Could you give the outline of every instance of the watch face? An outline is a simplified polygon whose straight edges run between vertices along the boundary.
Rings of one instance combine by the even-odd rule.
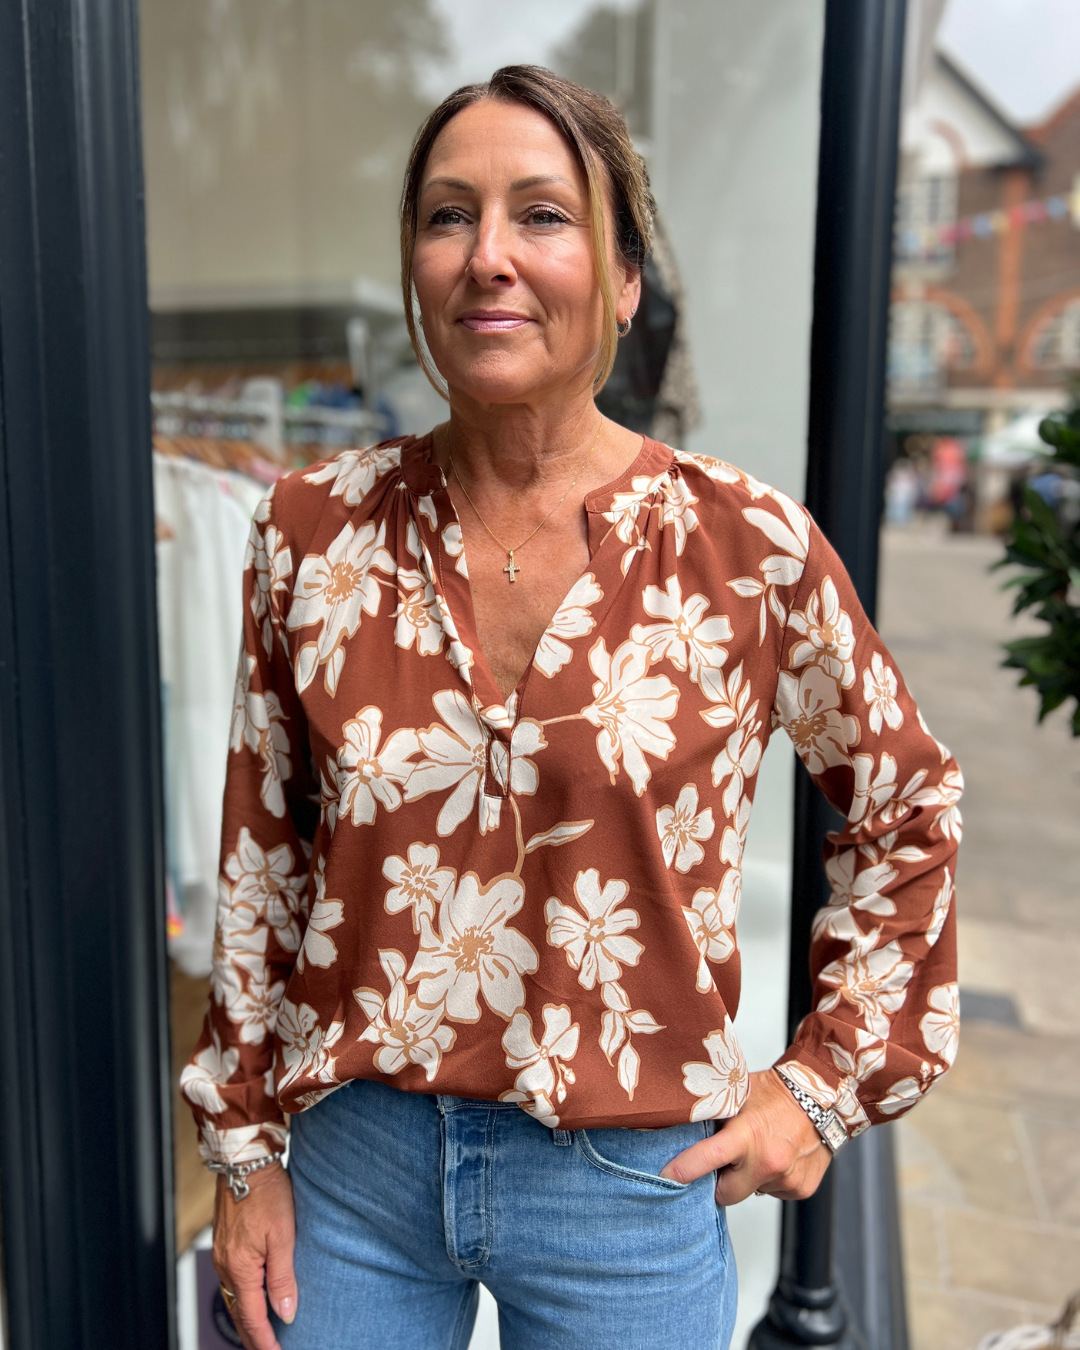
[[[848,1137],[843,1125],[832,1111],[826,1113],[819,1125],[820,1132],[827,1145],[834,1153],[848,1141]]]

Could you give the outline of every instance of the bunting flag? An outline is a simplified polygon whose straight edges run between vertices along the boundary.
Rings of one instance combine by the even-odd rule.
[[[938,246],[973,239],[988,239],[1031,224],[1069,219],[1080,230],[1080,174],[1074,181],[1072,192],[1024,202],[1005,209],[999,209],[959,220],[951,224],[933,225],[905,229],[899,232],[898,241],[902,255],[914,256],[933,252]]]

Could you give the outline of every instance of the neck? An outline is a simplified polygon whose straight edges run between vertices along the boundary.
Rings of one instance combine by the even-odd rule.
[[[434,458],[446,472],[452,466],[459,479],[472,486],[523,492],[571,476],[597,439],[603,420],[589,390],[583,395],[537,406],[525,404],[483,404],[451,395],[451,416],[434,439]]]

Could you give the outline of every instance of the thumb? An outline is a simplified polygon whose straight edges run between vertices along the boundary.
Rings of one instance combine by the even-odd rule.
[[[287,1237],[271,1235],[268,1240],[266,1258],[266,1288],[270,1305],[281,1320],[288,1324],[294,1321],[297,1309],[298,1293],[293,1264],[294,1242],[291,1235]]]

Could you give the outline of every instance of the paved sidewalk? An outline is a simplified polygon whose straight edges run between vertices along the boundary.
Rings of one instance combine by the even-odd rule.
[[[1012,621],[1000,574],[986,571],[1002,550],[993,538],[943,535],[935,524],[885,533],[879,626],[935,734],[953,749],[965,774],[964,836],[958,873],[962,1034],[956,1066],[926,1102],[897,1126],[912,1350],[969,1350],[986,1331],[1051,1318],[1080,1283],[1080,742],[1070,737],[1064,709],[1035,726],[1036,695],[1016,687],[1016,672],[1000,669],[1000,641],[1043,626]]]

